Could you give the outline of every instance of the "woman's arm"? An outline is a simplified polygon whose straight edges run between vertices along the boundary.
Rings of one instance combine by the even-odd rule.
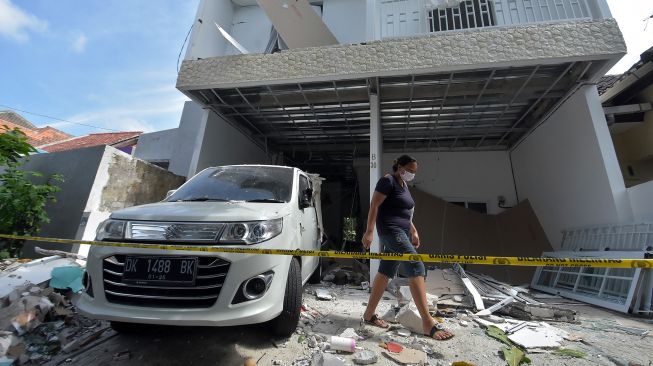
[[[365,233],[363,237],[363,245],[366,249],[370,248],[373,238],[373,233],[375,226],[378,210],[379,206],[383,203],[387,196],[377,191],[376,190],[373,194],[368,215],[367,224],[367,228]]]
[[[410,231],[411,237],[411,241],[414,247],[417,248],[421,245],[419,236],[416,228],[412,221],[411,222]]]

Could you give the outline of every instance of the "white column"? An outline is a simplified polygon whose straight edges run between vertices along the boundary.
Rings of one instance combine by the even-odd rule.
[[[381,160],[382,154],[382,131],[381,127],[379,98],[378,94],[369,94],[370,106],[370,191],[370,201],[373,194],[377,182],[382,176]],[[370,279],[373,280],[378,270],[379,264],[379,260],[370,260]],[[379,252],[380,248],[379,244],[378,233],[374,229],[374,238],[371,247],[371,252]]]
[[[380,23],[379,4],[377,4],[377,0],[366,0],[366,37],[367,41],[372,41],[380,39]]]

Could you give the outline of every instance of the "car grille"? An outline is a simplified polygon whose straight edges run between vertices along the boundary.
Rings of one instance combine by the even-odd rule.
[[[194,286],[148,285],[138,285],[130,283],[123,283],[122,278],[126,255],[114,255],[103,260],[103,279],[105,298],[112,303],[148,307],[191,308],[209,308],[216,302],[230,266],[230,262],[216,257],[210,257],[198,256],[196,281]]]

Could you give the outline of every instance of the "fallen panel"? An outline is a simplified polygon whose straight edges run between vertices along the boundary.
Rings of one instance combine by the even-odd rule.
[[[306,0],[257,0],[258,4],[265,12],[279,34],[289,48],[301,48],[321,46],[336,45],[338,41],[320,17]]]
[[[560,267],[548,266],[546,267],[538,267],[532,280],[531,287],[541,291],[562,296],[625,313],[629,311],[641,272],[641,268],[598,268],[576,267]],[[611,251],[573,252],[558,251],[560,252],[544,252],[542,257],[567,258],[645,258],[647,252],[615,252]]]
[[[51,272],[53,268],[65,266],[76,265],[74,260],[67,258],[62,258],[58,256],[52,256],[35,260],[24,264],[15,270],[0,276],[0,299],[1,299],[13,292],[16,289],[29,284],[38,285],[51,279]]]
[[[563,340],[563,338],[560,333],[562,331],[542,323],[542,325],[536,328],[530,327],[525,327],[508,336],[509,339],[516,344],[524,348],[556,348],[560,347]]]
[[[454,269],[460,276],[464,285],[465,285],[467,291],[469,295],[473,298],[475,307],[477,311],[485,309],[485,307],[481,296],[470,280],[465,273],[464,269],[458,264],[458,263],[454,264]]]

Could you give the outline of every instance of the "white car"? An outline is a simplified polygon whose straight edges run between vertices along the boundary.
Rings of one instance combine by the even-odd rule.
[[[77,305],[81,313],[92,318],[109,320],[115,330],[127,331],[136,323],[193,326],[228,326],[270,322],[274,333],[289,336],[295,329],[300,315],[302,287],[312,276],[320,276],[319,258],[274,255],[240,254],[92,246],[88,257],[87,270],[84,277],[85,289]],[[236,246],[265,249],[319,250],[321,239],[321,217],[318,194],[321,179],[292,167],[257,165],[234,165],[208,168],[200,172],[161,202],[133,207],[114,212],[98,227],[96,240],[109,241],[207,246]]]

